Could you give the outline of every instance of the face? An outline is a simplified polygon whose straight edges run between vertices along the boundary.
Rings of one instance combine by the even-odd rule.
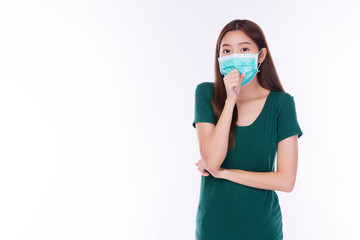
[[[220,46],[220,50],[219,55],[220,57],[233,54],[233,53],[248,54],[257,54],[260,50],[257,46],[243,31],[239,30],[235,30],[233,31],[228,31],[223,37]],[[265,59],[266,53],[266,48],[263,48],[259,55],[258,63],[259,62],[260,63]]]

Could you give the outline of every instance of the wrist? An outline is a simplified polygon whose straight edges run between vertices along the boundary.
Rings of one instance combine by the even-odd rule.
[[[228,169],[222,169],[221,177],[222,179],[226,179],[227,173],[228,173]]]
[[[236,102],[237,101],[227,98],[225,102],[225,105],[228,105],[235,106]]]
[[[228,169],[221,168],[217,170],[213,175],[214,177],[224,179],[226,178],[227,170]]]

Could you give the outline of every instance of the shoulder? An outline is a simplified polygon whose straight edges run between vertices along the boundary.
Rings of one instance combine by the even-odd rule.
[[[295,102],[294,98],[290,93],[279,91],[273,91],[274,93],[274,106],[277,113],[281,113],[290,112],[294,111],[295,107]]]
[[[197,83],[196,89],[205,90],[213,90],[214,88],[214,82],[202,82],[198,84]]]
[[[294,101],[294,98],[290,93],[281,91],[274,91],[273,89],[273,93],[275,100],[275,101],[277,105],[281,105]]]
[[[293,97],[290,93],[281,91],[278,91],[272,90],[275,96],[276,95],[278,98],[283,99],[289,98]]]
[[[214,82],[202,82],[198,84],[197,83],[196,89],[195,91],[197,95],[203,95],[210,96],[211,98],[214,88]]]

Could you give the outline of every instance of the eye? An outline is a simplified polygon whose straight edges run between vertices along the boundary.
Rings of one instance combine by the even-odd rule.
[[[242,50],[245,49],[247,49],[247,51],[250,49],[247,48],[242,48]]]
[[[226,53],[230,53],[228,52],[226,52],[225,51],[231,51],[227,49],[226,49],[224,50],[223,49],[223,54],[224,52]]]

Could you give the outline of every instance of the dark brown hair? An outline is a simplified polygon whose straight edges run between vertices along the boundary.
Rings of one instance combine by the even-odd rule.
[[[258,49],[265,48],[267,49],[267,54],[265,60],[261,64],[259,69],[262,70],[257,73],[259,84],[263,87],[269,90],[284,91],[275,68],[264,34],[260,27],[255,23],[249,20],[243,19],[235,19],[227,24],[221,31],[217,40],[215,55],[215,71],[214,90],[211,101],[216,120],[217,122],[223,110],[227,96],[225,85],[223,81],[223,77],[220,72],[218,60],[221,42],[223,37],[228,31],[239,30],[243,31],[257,45]],[[236,146],[235,138],[236,124],[238,116],[237,108],[234,107],[233,115],[230,129],[228,146],[228,150]]]

